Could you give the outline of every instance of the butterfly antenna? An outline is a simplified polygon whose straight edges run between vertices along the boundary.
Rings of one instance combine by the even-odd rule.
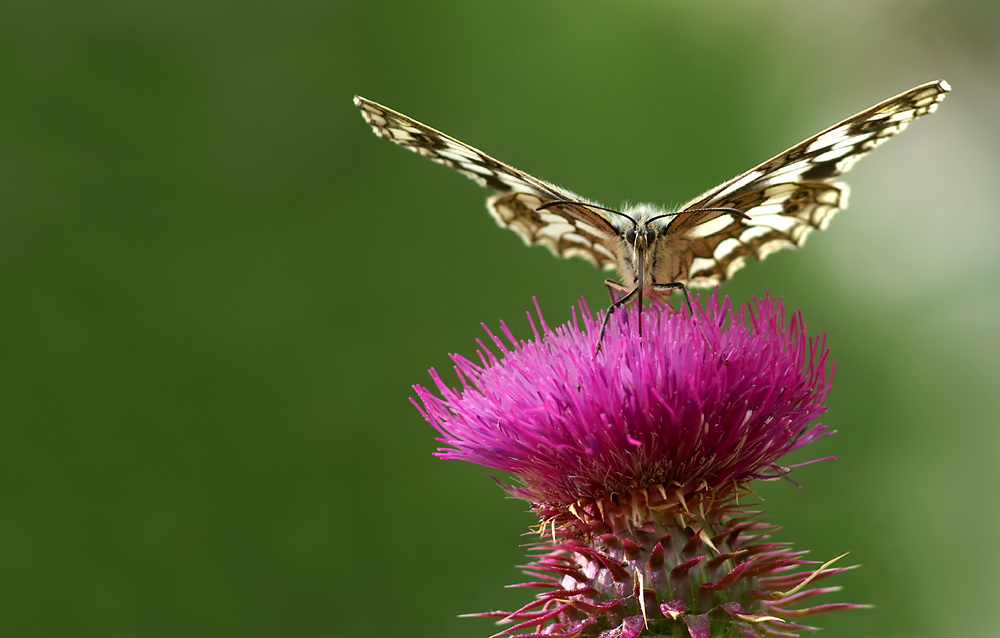
[[[739,216],[748,220],[752,218],[747,213],[739,209],[730,207],[708,207],[706,208],[688,209],[667,213],[653,217],[650,221],[667,217],[675,216],[692,213],[719,211],[720,212],[728,212]]]
[[[608,212],[624,217],[634,224],[638,224],[637,220],[617,210],[590,203],[572,200],[552,200],[554,201],[549,201],[535,209],[536,213],[548,208],[559,205],[571,205],[582,206],[602,210]]]

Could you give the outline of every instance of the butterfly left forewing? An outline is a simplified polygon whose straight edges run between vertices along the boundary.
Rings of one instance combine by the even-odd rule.
[[[500,225],[512,229],[529,245],[543,244],[560,257],[580,256],[601,267],[613,267],[614,256],[607,246],[617,234],[615,227],[607,217],[585,204],[591,203],[571,192],[534,177],[473,147],[389,108],[360,97],[355,97],[355,104],[377,135],[444,165],[497,192],[488,202],[489,211]],[[540,207],[554,202],[563,202],[539,211]]]
[[[751,256],[762,259],[775,250],[801,245],[813,229],[824,229],[835,213],[846,206],[847,186],[832,181],[851,168],[856,161],[907,126],[916,117],[933,112],[950,88],[943,80],[921,85],[878,104],[819,133],[686,204],[669,224],[665,233],[675,252],[670,267],[677,280],[691,287],[714,286],[726,280]],[[749,215],[749,219],[721,211],[701,209],[730,208]]]

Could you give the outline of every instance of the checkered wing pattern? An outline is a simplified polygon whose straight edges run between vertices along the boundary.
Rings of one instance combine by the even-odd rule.
[[[391,109],[360,97],[355,97],[355,104],[377,135],[439,163],[446,165],[496,192],[488,201],[489,210],[499,224],[515,231],[528,245],[543,244],[560,257],[580,256],[603,268],[614,268],[618,262],[605,244],[619,234],[616,228],[599,210],[586,206],[589,202],[570,192],[532,176],[430,127]],[[540,206],[557,201],[565,202],[539,211]]]
[[[455,170],[496,192],[489,200],[489,209],[499,224],[517,232],[526,243],[546,245],[559,257],[580,256],[607,270],[617,267],[625,280],[644,281],[644,274],[635,271],[633,238],[654,228],[654,246],[647,249],[659,259],[649,266],[653,284],[677,283],[692,287],[710,287],[727,280],[751,256],[761,260],[776,249],[801,246],[812,229],[824,229],[834,214],[847,205],[847,186],[834,181],[863,156],[924,114],[933,112],[950,88],[946,81],[933,81],[916,87],[876,105],[825,130],[697,198],[675,212],[644,205],[628,207],[616,215],[568,191],[534,177],[434,129],[379,104],[356,96],[355,104],[378,135]]]
[[[935,81],[918,86],[878,104],[825,130],[688,203],[670,222],[664,238],[674,244],[681,266],[678,280],[692,287],[714,286],[728,279],[750,255],[760,260],[777,249],[801,246],[812,229],[824,229],[837,211],[845,207],[848,191],[846,185],[834,181],[874,148],[901,131],[914,119],[935,110],[950,88],[945,81]],[[715,208],[735,209],[746,213],[751,219],[741,219],[717,211],[703,210]]]

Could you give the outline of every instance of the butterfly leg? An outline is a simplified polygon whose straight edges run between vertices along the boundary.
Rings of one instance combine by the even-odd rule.
[[[608,278],[605,283],[613,303],[609,307],[601,325],[595,353],[599,353],[605,332],[611,317],[615,310],[633,300],[639,292],[639,287],[631,290],[616,281]],[[626,294],[615,301],[615,292],[624,293]]]
[[[687,286],[680,282],[672,282],[670,283],[653,283],[652,286],[653,290],[658,292],[665,293],[664,297],[665,297],[675,290],[681,290],[684,296],[685,302],[689,312],[690,316],[694,317],[693,306],[690,292]]]

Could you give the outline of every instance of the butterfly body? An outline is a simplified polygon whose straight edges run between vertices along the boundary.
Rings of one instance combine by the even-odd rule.
[[[624,206],[619,213],[611,215],[611,222],[617,234],[605,244],[614,256],[622,289],[632,290],[637,289],[652,291],[655,283],[677,281],[681,264],[677,257],[682,243],[670,235],[668,218],[672,213],[653,204],[642,204]]]
[[[825,229],[833,214],[846,206],[847,186],[834,181],[864,155],[922,115],[933,112],[950,88],[945,81],[923,84],[880,103],[825,130],[671,211],[652,204],[629,205],[617,212],[537,178],[400,113],[357,96],[354,103],[379,136],[450,167],[496,192],[488,201],[488,209],[499,224],[515,231],[529,245],[543,244],[559,257],[580,256],[605,269],[617,269],[621,281],[608,284],[626,294],[615,306],[637,296],[665,297],[671,290],[714,286],[730,278],[750,256],[760,260],[777,249],[800,246],[813,229]]]
[[[669,242],[663,241],[667,228],[665,224],[659,223],[662,217],[666,212],[651,204],[640,204],[633,207],[625,207],[620,214],[629,218],[628,224],[623,227],[617,223],[619,234],[616,242],[612,243],[611,247],[619,263],[618,270],[621,283],[628,289],[651,289],[654,281],[675,281],[669,272],[670,256]]]

